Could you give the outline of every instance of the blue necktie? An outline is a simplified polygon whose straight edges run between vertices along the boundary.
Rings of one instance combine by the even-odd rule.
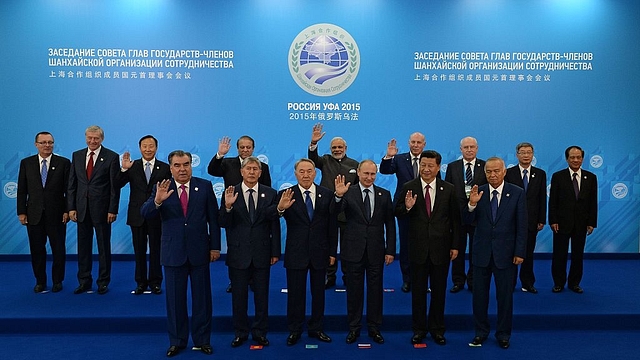
[[[42,163],[41,174],[42,186],[45,187],[46,182],[48,173],[47,164],[47,160],[43,158]]]
[[[466,185],[471,185],[473,180],[472,170],[471,167],[471,163],[467,163],[467,169],[466,167],[465,177]]]
[[[305,203],[307,210],[309,218],[311,221],[313,218],[313,211],[314,213],[313,205],[312,201],[310,197],[310,192],[311,191],[307,190],[304,192],[305,196]]]
[[[365,216],[368,222],[369,221],[371,220],[371,206],[370,199],[369,195],[370,191],[369,189],[364,189],[365,196],[364,197],[364,204]]]
[[[248,200],[248,210],[250,219],[252,223],[255,221],[255,204],[253,196],[254,189],[249,189],[248,192],[249,193]]]
[[[151,176],[152,171],[151,170],[151,164],[150,162],[146,162],[145,166],[145,170],[144,170],[147,182],[148,183],[149,183]]]
[[[493,196],[490,203],[491,204],[492,220],[495,222],[497,214],[498,206],[498,201],[497,197],[498,193],[497,189],[492,191]]]
[[[527,191],[529,183],[528,177],[527,175],[528,171],[529,170],[525,169],[523,171],[523,183],[525,192]]]

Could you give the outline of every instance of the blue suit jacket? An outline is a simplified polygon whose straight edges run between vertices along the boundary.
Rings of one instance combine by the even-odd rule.
[[[473,242],[473,252],[472,260],[474,266],[487,267],[492,256],[497,267],[501,270],[513,265],[513,256],[525,258],[526,254],[527,232],[527,217],[526,196],[523,189],[510,183],[505,182],[495,222],[492,218],[491,212],[489,184],[481,185],[477,191],[484,192],[474,211],[465,210],[464,217],[466,225],[477,221]]]
[[[309,220],[303,196],[297,184],[292,187],[295,201],[290,208],[285,211],[283,216],[287,225],[287,232],[284,259],[284,267],[292,269],[305,269],[310,265],[316,269],[323,269],[329,266],[329,256],[336,256],[338,238],[337,217],[333,191],[316,184],[316,194],[313,220]],[[282,195],[282,190],[278,195],[278,200]]]
[[[269,268],[271,257],[281,257],[281,237],[280,222],[276,206],[277,191],[267,186],[259,184],[258,189],[255,220],[251,222],[247,205],[243,196],[241,184],[237,184],[234,189],[238,196],[230,212],[226,212],[225,199],[223,195],[219,218],[220,226],[226,229],[227,248],[226,265],[238,269],[247,269],[253,263],[256,268]]]
[[[153,218],[159,211],[162,221],[161,256],[161,263],[165,266],[181,266],[188,260],[193,266],[201,266],[210,262],[210,250],[220,250],[220,229],[218,225],[218,207],[216,198],[210,181],[192,176],[190,183],[187,216],[185,217],[182,210],[175,181],[171,180],[170,189],[175,191],[170,196],[157,210],[154,202],[157,186],[155,186],[150,197],[141,207],[141,213],[146,219]]]

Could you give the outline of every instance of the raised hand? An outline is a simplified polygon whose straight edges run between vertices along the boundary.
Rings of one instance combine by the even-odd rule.
[[[230,137],[226,136],[224,136],[219,140],[218,153],[219,155],[224,156],[228,153],[231,147],[231,141]]]
[[[350,186],[350,182],[345,184],[345,177],[346,176],[338,174],[335,180],[335,195],[339,197],[342,197],[348,190]]]
[[[405,207],[408,209],[410,209],[415,205],[416,201],[417,195],[413,195],[411,190],[408,190],[405,196]]]
[[[279,210],[285,210],[291,207],[291,206],[295,201],[295,199],[293,199],[293,190],[290,188],[284,191],[279,201],[277,208]]]
[[[169,190],[169,187],[171,183],[171,179],[165,179],[160,182],[157,183],[157,188],[155,198],[154,200],[156,204],[162,204],[165,200],[169,198],[170,196],[174,191],[173,189]]]
[[[129,151],[127,151],[123,154],[122,159],[122,168],[127,170],[131,168],[134,162],[135,161],[131,161],[131,159]]]
[[[478,192],[478,185],[474,185],[471,189],[469,197],[469,204],[473,206],[475,206],[480,200],[482,196],[483,192]]]
[[[323,127],[322,123],[318,123],[313,126],[311,141],[311,143],[315,145],[316,144],[324,137],[325,133],[325,132],[322,131]]]
[[[391,139],[388,143],[386,155],[387,158],[394,157],[398,152],[397,143],[395,139]]]
[[[225,189],[224,195],[225,199],[225,206],[227,209],[231,209],[236,200],[238,196],[238,192],[235,192],[235,188],[234,186],[230,186]]]

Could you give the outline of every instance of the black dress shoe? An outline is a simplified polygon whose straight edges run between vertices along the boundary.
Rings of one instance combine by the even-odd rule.
[[[510,345],[510,341],[506,339],[501,339],[503,340],[498,340],[499,347],[503,349],[508,349]]]
[[[330,289],[336,286],[336,280],[334,279],[327,279],[325,282],[325,289]]]
[[[435,334],[437,335],[432,335],[432,337],[435,343],[439,345],[444,345],[446,344],[446,340],[444,336],[440,334]]]
[[[143,294],[146,288],[140,285],[139,285],[134,289],[133,294],[135,295],[139,295]]]
[[[414,334],[411,339],[411,343],[414,345],[419,344],[421,344],[425,336],[425,334],[419,333],[414,333]]]
[[[237,336],[232,340],[231,345],[233,347],[238,347],[242,345],[248,338],[248,336]]]
[[[176,355],[180,352],[180,350],[184,349],[186,347],[175,346],[177,345],[171,345],[168,349],[166,353],[167,358],[168,357],[172,357]]]
[[[294,345],[299,341],[300,337],[300,333],[293,332],[289,334],[289,335],[287,338],[287,345],[290,346]]]
[[[268,339],[264,336],[259,336],[255,337],[254,335],[253,339],[258,345],[265,346],[269,346],[270,343]]]
[[[538,292],[538,290],[533,286],[524,286],[520,289],[524,292],[532,293],[533,294],[537,294]]]
[[[461,291],[464,287],[464,285],[461,285],[455,284],[450,290],[451,293],[457,293]]]
[[[82,285],[81,285],[74,289],[74,294],[80,294],[85,292],[91,289],[90,287],[86,287]]]
[[[554,286],[552,290],[553,293],[558,293],[562,291],[563,289],[563,287],[561,286]]]
[[[109,290],[107,285],[100,285],[98,289],[98,294],[102,295],[106,294]]]
[[[581,294],[584,292],[583,289],[578,285],[574,285],[576,286],[572,286],[571,289],[573,292]]]
[[[41,293],[45,291],[46,286],[41,284],[36,284],[33,290],[36,293]]]
[[[373,339],[373,341],[377,343],[378,344],[384,344],[384,339],[380,332],[378,331],[369,331],[368,335]]]
[[[358,335],[355,331],[349,331],[349,332],[346,338],[346,342],[347,344],[351,344],[357,341]]]
[[[158,285],[154,285],[152,286],[151,287],[151,292],[156,295],[158,295],[162,293],[162,290],[160,286]]]
[[[471,347],[481,347],[483,342],[487,339],[479,336],[477,336],[472,339],[472,340],[468,345]]]
[[[61,291],[63,288],[62,283],[54,283],[53,287],[52,288],[52,292],[56,293]]]
[[[325,333],[322,331],[318,331],[316,332],[308,332],[308,336],[312,338],[316,338],[321,341],[323,342],[327,342],[327,343],[331,342],[331,338]]]
[[[232,286],[230,282],[229,284],[225,291],[227,292],[225,293],[231,293],[232,291]]]
[[[201,345],[200,348],[201,352],[207,355],[211,355],[213,353],[213,349],[211,345],[209,344],[203,344],[205,345]]]
[[[401,290],[402,292],[407,293],[411,291],[411,284],[408,282],[403,282],[402,287],[401,285]]]

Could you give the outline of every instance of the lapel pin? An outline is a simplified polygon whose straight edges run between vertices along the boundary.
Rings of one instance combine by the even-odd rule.
[[[443,189],[444,191],[443,187],[440,187],[441,192]]]
[[[100,158],[100,161],[103,162],[105,160],[102,158]]]
[[[582,178],[587,179],[587,176],[586,175]]]
[[[195,187],[194,190],[197,191],[198,191],[198,187]]]
[[[510,195],[510,193],[507,193],[506,196],[509,197]]]
[[[378,196],[382,196],[382,193],[380,192],[378,192]]]
[[[55,170],[55,167],[51,167],[51,170]]]
[[[530,177],[534,178],[535,177],[535,173],[530,175],[532,176]]]
[[[262,192],[260,195],[261,198],[264,198],[265,196],[264,192],[263,194]]]
[[[319,199],[321,197],[323,196],[320,194],[318,194]]]

